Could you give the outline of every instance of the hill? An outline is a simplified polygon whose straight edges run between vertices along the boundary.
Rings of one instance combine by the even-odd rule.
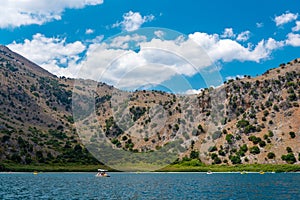
[[[272,69],[260,76],[253,78],[246,76],[242,79],[230,80],[216,89],[210,88],[205,89],[197,95],[186,96],[171,94],[159,91],[144,91],[127,92],[118,90],[104,83],[99,83],[89,80],[78,80],[62,77],[56,77],[23,57],[13,52],[6,47],[0,46],[0,53],[0,144],[0,162],[7,162],[27,164],[42,163],[49,164],[56,163],[99,164],[98,159],[107,163],[103,155],[97,156],[97,152],[92,149],[105,137],[114,150],[123,150],[137,155],[143,153],[156,152],[164,149],[176,151],[170,158],[175,155],[180,159],[187,160],[196,158],[207,164],[270,164],[299,163],[300,157],[300,148],[299,144],[300,136],[300,60],[296,59],[286,64],[282,64],[277,68]],[[117,162],[126,162],[124,157]],[[85,102],[91,102],[91,109]],[[166,158],[159,158],[164,159],[166,163],[170,161]]]

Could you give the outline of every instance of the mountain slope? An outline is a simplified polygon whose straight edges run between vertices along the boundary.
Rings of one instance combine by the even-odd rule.
[[[199,95],[185,96],[176,95],[157,91],[144,91],[128,92],[120,91],[103,83],[97,83],[93,81],[75,80],[62,77],[58,78],[5,47],[0,46],[0,77],[1,81],[0,98],[0,160],[7,162],[14,162],[27,164],[32,163],[98,163],[84,146],[90,146],[100,141],[105,136],[114,149],[122,149],[129,152],[136,153],[157,151],[177,142],[181,143],[176,149],[180,157],[200,158],[202,162],[210,164],[269,163],[299,163],[300,142],[300,64],[297,59],[287,64],[281,64],[278,68],[270,70],[261,76],[254,78],[246,77],[242,79],[228,81],[222,86],[216,89],[209,88],[204,90]],[[75,124],[73,113],[85,113],[89,105],[84,104],[89,97],[95,105],[95,115],[86,115],[81,118],[75,115]],[[72,100],[76,109],[72,112]],[[100,160],[96,152],[90,151]]]

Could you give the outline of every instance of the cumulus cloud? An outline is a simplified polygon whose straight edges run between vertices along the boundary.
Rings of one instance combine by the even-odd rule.
[[[23,25],[27,25],[36,24],[41,25],[47,22],[55,20],[60,20],[63,12],[65,9],[72,8],[77,9],[82,8],[86,6],[93,5],[98,5],[103,3],[103,0],[50,0],[52,1],[46,0],[21,0],[23,1],[17,0],[2,0],[0,6],[1,11],[0,16],[0,28],[19,27]]]
[[[193,95],[201,93],[203,91],[202,87],[201,89],[190,89],[185,92],[186,95]]]
[[[154,15],[150,14],[152,15],[143,16],[138,12],[129,11],[129,12],[124,14],[123,17],[123,21],[119,22],[117,22],[111,27],[122,27],[123,30],[128,31],[134,31],[140,28],[144,23],[152,21],[155,18]]]
[[[296,26],[292,28],[292,31],[295,32],[300,31],[300,21],[296,21]]]
[[[94,32],[94,30],[92,29],[86,29],[85,34],[93,34]]]
[[[225,29],[222,35],[220,36],[223,38],[233,38],[237,35],[235,35],[232,28],[225,28]]]
[[[276,24],[276,26],[280,26],[293,21],[297,19],[298,17],[298,13],[294,14],[294,13],[287,12],[279,16],[276,16],[274,19],[274,20]]]
[[[244,75],[238,75],[234,76],[227,76],[226,78],[227,82],[229,80],[235,80],[236,78],[243,79],[244,77]]]
[[[300,34],[289,33],[287,36],[286,44],[289,45],[296,47],[299,47],[300,45]]]
[[[196,32],[187,37],[181,36],[169,40],[155,37],[151,38],[138,34],[121,35],[106,41],[102,41],[103,36],[97,37],[93,40],[84,44],[78,41],[70,43],[67,43],[65,38],[49,38],[41,34],[37,34],[33,36],[32,40],[25,39],[23,43],[11,43],[8,47],[35,62],[47,70],[59,76],[86,78],[111,84],[121,89],[134,89],[139,88],[144,85],[158,85],[170,79],[175,76],[192,76],[200,72],[207,85],[219,85],[223,83],[218,75],[212,76],[210,72],[217,70],[213,67],[212,62],[248,61],[260,62],[261,60],[268,59],[273,51],[285,45],[284,41],[277,41],[271,38],[261,41],[255,45],[244,46],[236,40],[224,38],[217,34],[211,34]],[[180,85],[187,85],[185,80],[181,80]],[[136,47],[139,51],[134,51]],[[191,93],[198,91],[189,91]],[[292,34],[290,38],[292,42]],[[187,89],[181,91],[187,91]]]
[[[228,39],[220,39],[219,35],[215,34],[211,35],[204,33],[197,32],[188,36],[205,49],[207,53],[213,61],[218,61],[220,60],[226,62],[230,62],[234,60],[243,61],[251,61],[258,62],[264,59],[268,59],[272,52],[274,50],[283,46],[285,42],[281,41],[276,41],[270,37],[268,40],[261,40],[258,44],[254,45],[250,45],[246,47],[234,40]]]
[[[238,35],[236,39],[237,41],[241,41],[244,42],[248,40],[250,36],[250,31],[245,31],[239,34]]]
[[[33,36],[32,40],[27,39],[22,43],[18,43],[14,42],[7,47],[31,60],[50,72],[55,74],[59,76],[63,76],[74,77],[74,76],[79,68],[78,63],[80,59],[79,53],[80,55],[86,49],[85,45],[78,41],[71,43],[67,43],[65,38],[49,38],[39,33]],[[76,70],[72,67],[75,66]]]

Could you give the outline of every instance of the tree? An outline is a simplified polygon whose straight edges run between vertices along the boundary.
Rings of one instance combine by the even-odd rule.
[[[289,153],[292,153],[293,152],[291,148],[292,147],[286,147],[286,151]]]
[[[289,153],[286,155],[282,155],[281,159],[287,162],[288,164],[292,164],[296,162],[296,159],[293,153]]]
[[[241,164],[241,160],[239,156],[235,155],[237,156],[230,156],[229,159],[231,160],[232,164]]]
[[[193,159],[199,159],[199,152],[197,151],[192,150],[190,154],[190,158]]]
[[[268,159],[272,159],[275,158],[275,154],[273,152],[269,152],[267,155]]]
[[[289,132],[291,138],[295,138],[296,137],[295,132]]]
[[[260,152],[260,151],[259,147],[255,146],[254,146],[250,148],[250,153],[253,154],[259,154]]]

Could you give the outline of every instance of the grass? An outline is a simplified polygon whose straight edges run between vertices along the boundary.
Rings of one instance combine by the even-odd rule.
[[[103,165],[84,165],[75,163],[63,164],[33,164],[27,165],[12,163],[0,163],[0,167],[4,168],[3,172],[4,171],[21,172],[31,172],[35,171],[44,172],[96,172],[98,168],[105,169],[106,169],[110,171],[118,171]]]
[[[239,172],[243,171],[250,172],[257,172],[261,171],[268,172],[293,172],[300,171],[300,165],[286,164],[251,164],[229,165],[205,165],[198,160],[194,159],[189,161],[183,161],[176,164],[172,164],[165,167],[155,171],[162,172],[205,172],[209,171],[216,172]],[[44,172],[96,172],[98,168],[106,169],[110,171],[118,171],[103,165],[84,165],[79,163],[57,164],[37,164],[25,165],[13,163],[0,163],[0,171],[26,172],[31,172],[35,171]]]
[[[284,164],[251,164],[229,165],[206,165],[197,160],[193,160],[189,161],[184,161],[176,164],[170,165],[159,170],[157,171],[168,172],[205,172],[209,171],[216,172],[239,172],[243,171],[252,172],[257,172],[261,171],[268,172],[293,172],[300,171],[300,165]]]

